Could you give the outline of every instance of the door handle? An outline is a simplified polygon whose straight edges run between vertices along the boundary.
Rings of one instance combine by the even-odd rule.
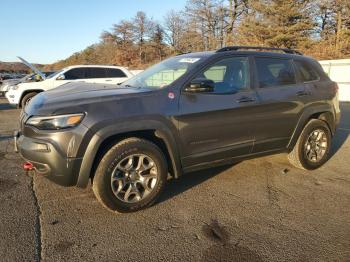
[[[243,103],[254,102],[255,100],[255,99],[251,97],[244,96],[240,98],[236,101],[239,103]]]
[[[306,96],[310,95],[310,93],[305,91],[299,91],[295,94],[300,97],[302,96]]]
[[[104,80],[107,82],[113,81],[110,79],[106,79],[108,80]]]

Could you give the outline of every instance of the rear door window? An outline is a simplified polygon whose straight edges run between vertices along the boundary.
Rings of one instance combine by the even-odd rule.
[[[69,80],[84,79],[86,78],[86,73],[84,68],[74,68],[64,73],[65,79],[65,80]]]
[[[311,65],[304,61],[300,61],[296,60],[294,61],[296,68],[296,70],[300,78],[303,82],[315,81],[319,79],[319,75],[316,72],[312,67]]]
[[[106,72],[105,68],[95,67],[97,68],[90,67],[92,68],[87,68],[87,78],[106,78]]]
[[[268,58],[257,57],[255,60],[258,79],[260,88],[274,87],[288,85],[296,84],[296,80],[294,71],[292,61],[287,59],[272,58]]]
[[[120,78],[127,77],[125,73],[122,70],[118,69],[110,68],[106,68],[106,72],[107,72],[106,74],[107,78]]]

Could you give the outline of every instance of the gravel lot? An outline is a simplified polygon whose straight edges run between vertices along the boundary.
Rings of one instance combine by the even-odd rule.
[[[350,104],[342,104],[342,121],[334,141],[331,160],[321,169],[311,172],[301,171],[290,166],[284,154],[270,156],[242,162],[233,166],[219,168],[188,174],[180,179],[171,181],[161,199],[156,205],[146,210],[129,214],[113,214],[103,208],[95,199],[90,187],[85,190],[59,187],[40,177],[27,177],[21,169],[22,160],[13,151],[12,131],[16,129],[19,111],[7,105],[5,99],[0,99],[0,236],[0,252],[2,261],[62,261],[66,260],[83,261],[234,261],[350,261]]]

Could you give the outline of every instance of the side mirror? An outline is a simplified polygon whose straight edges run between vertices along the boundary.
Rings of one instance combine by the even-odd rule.
[[[58,80],[65,80],[65,76],[66,75],[62,74],[60,75],[55,79]]]
[[[193,80],[192,80],[188,86],[186,87],[185,87],[184,91],[189,92],[196,93],[200,93],[213,92],[215,87],[215,82],[212,80],[211,80],[204,78],[198,78]]]

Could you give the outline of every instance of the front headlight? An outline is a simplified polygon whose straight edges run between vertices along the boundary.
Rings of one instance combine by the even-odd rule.
[[[7,89],[10,90],[17,90],[18,89],[18,85],[10,85],[12,86],[8,86]]]
[[[57,130],[74,127],[78,125],[82,120],[84,118],[84,114],[80,113],[78,114],[73,114],[61,115],[44,117],[40,116],[33,116],[29,118],[26,122],[26,126],[27,125],[33,126],[41,130]]]

